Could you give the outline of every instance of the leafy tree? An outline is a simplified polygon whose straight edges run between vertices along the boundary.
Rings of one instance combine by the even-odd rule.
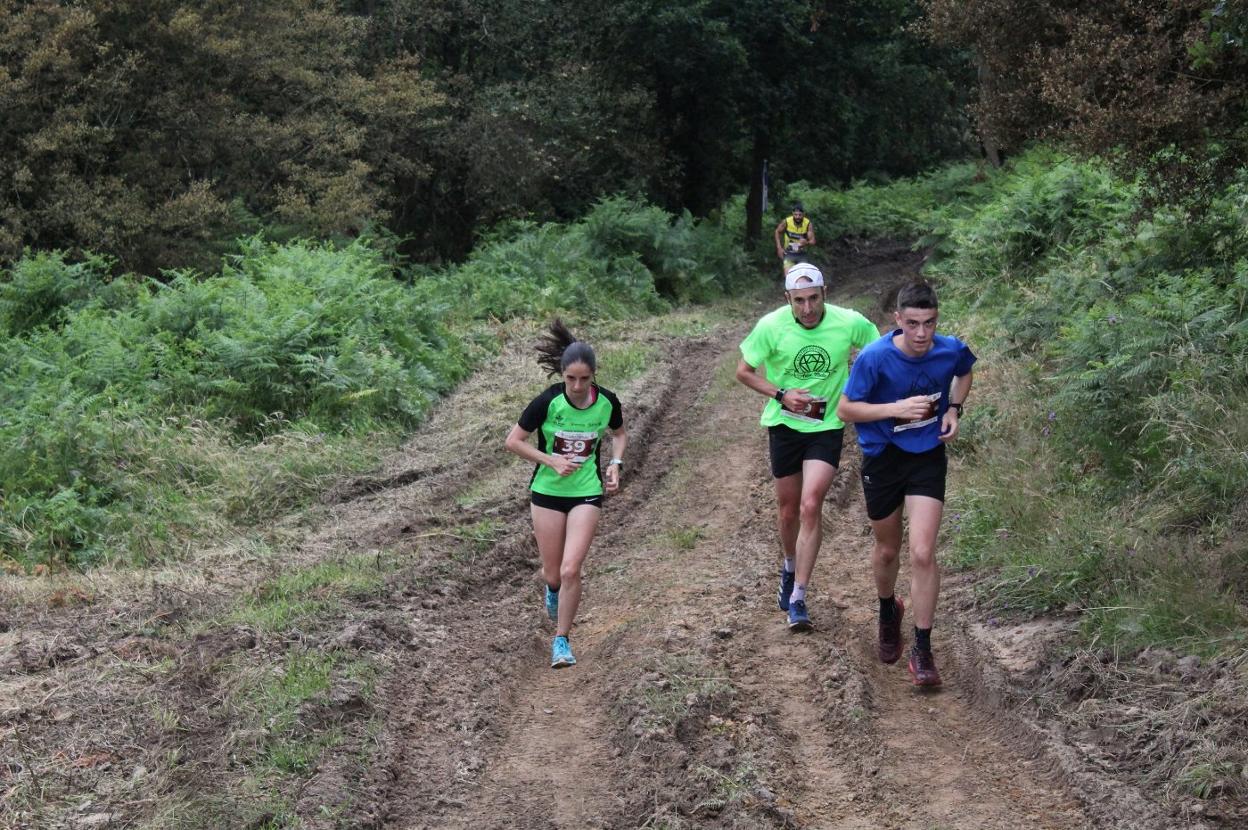
[[[388,190],[395,177],[420,172],[394,137],[403,123],[420,118],[438,99],[411,60],[400,57],[376,64],[370,74],[361,73],[356,53],[365,27],[324,0],[284,0],[255,4],[98,0],[70,3],[0,1],[0,142],[13,150],[0,159],[0,175],[11,184],[0,203],[0,256],[13,257],[22,246],[106,249],[130,266],[147,269],[204,261],[214,241],[232,237],[262,216],[301,232],[331,235],[356,233],[367,224],[385,219]]]
[[[1097,3],[1072,3],[1056,0],[923,0],[928,30],[938,39],[973,49],[982,74],[975,114],[982,136],[1013,150],[1030,138],[1062,139],[1087,152],[1102,153],[1121,148],[1128,163],[1137,164],[1167,147],[1205,148],[1198,156],[1216,155],[1227,170],[1248,158],[1248,131],[1244,127],[1248,106],[1248,0],[1107,0]],[[1164,164],[1182,161],[1170,153],[1156,160]]]
[[[417,54],[425,77],[443,93],[439,121],[410,144],[410,157],[431,173],[428,177],[396,179],[392,228],[410,241],[408,251],[423,257],[463,257],[485,229],[507,219],[575,219],[603,194],[623,191],[643,194],[665,166],[647,90],[614,84],[603,72],[594,54],[595,40],[586,36],[586,9],[563,0],[457,0],[435,3],[428,0],[363,0],[350,8],[368,22],[364,53],[369,61],[381,62]]]

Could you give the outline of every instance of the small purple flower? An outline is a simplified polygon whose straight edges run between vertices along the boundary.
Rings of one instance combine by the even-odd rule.
[[[1047,437],[1051,435],[1051,430],[1049,426],[1045,426],[1042,430],[1042,436]]]
[[[1136,552],[1135,548],[1132,546],[1126,546],[1124,549],[1125,554],[1129,557],[1135,556]]]
[[[1035,566],[1029,566],[1027,571],[1029,578],[1034,578],[1038,573],[1038,568]]]
[[[1111,314],[1107,317],[1107,322],[1112,325],[1117,323],[1118,319],[1117,315]]]
[[[988,627],[997,627],[999,624],[999,620],[994,617],[990,617],[987,621]]]
[[[1049,411],[1047,418],[1051,423],[1057,419],[1057,413],[1054,411]]]

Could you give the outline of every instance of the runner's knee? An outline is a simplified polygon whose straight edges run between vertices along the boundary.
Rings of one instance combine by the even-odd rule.
[[[890,564],[898,558],[900,550],[898,545],[881,542],[877,540],[875,544],[875,556],[878,561],[884,564]]]
[[[910,560],[912,568],[918,568],[927,569],[935,566],[935,546],[931,544],[912,544],[910,551]]]
[[[800,519],[803,524],[817,523],[821,521],[823,501],[823,498],[816,498],[812,496],[804,496],[801,502],[800,515]]]
[[[560,572],[561,584],[566,585],[570,583],[579,583],[581,576],[581,569],[579,564],[573,564],[565,562],[561,567]]]

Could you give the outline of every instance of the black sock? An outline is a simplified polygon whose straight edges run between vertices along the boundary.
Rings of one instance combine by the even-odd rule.
[[[553,593],[557,593],[561,590],[561,585],[551,586],[547,585],[548,589]]]
[[[888,597],[883,597],[879,598],[879,618],[881,622],[886,623],[892,622],[895,617],[897,605],[896,607],[895,594]]]
[[[931,651],[930,639],[931,635],[931,628],[925,629],[921,629],[916,626],[914,629],[915,639],[915,648],[921,651]]]

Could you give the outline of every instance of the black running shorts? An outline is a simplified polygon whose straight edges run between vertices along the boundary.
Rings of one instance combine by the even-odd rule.
[[[869,518],[874,521],[885,519],[901,506],[908,495],[927,496],[944,502],[947,460],[944,444],[923,453],[909,453],[889,444],[880,455],[864,457],[861,478]]]
[[[810,433],[800,432],[784,425],[769,426],[769,448],[771,471],[774,478],[782,478],[801,472],[804,460],[820,460],[839,468],[843,439],[843,429],[833,429]]]
[[[554,510],[564,513],[570,513],[573,508],[584,505],[588,505],[602,509],[603,495],[580,497],[572,497],[554,496],[531,491],[531,503],[536,506]]]

